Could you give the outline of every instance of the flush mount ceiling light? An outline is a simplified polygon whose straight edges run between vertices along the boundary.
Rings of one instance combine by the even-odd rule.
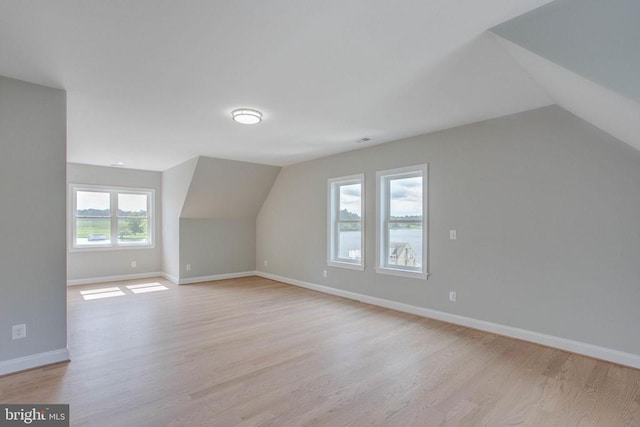
[[[125,165],[125,163],[123,162],[118,162],[114,163],[111,163],[110,166],[115,167],[124,167]]]
[[[233,120],[239,123],[244,124],[259,124],[262,120],[262,113],[256,110],[244,108],[239,108],[241,109],[236,109],[231,112]]]

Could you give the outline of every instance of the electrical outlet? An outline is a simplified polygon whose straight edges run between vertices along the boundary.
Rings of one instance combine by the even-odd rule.
[[[449,301],[454,302],[458,301],[457,300],[457,296],[456,292],[452,292],[454,291],[450,292],[449,293]]]
[[[12,328],[12,339],[14,340],[18,339],[25,338],[27,334],[26,328],[26,324],[21,324],[17,325],[13,325]]]
[[[186,264],[186,270],[189,271],[191,270],[191,264]]]
[[[264,266],[267,267],[268,265],[268,260],[265,259],[264,262]]]
[[[326,278],[328,277],[328,273],[327,270],[323,270],[323,277]]]
[[[131,263],[131,267],[134,268],[138,267],[137,266],[137,262],[136,261],[132,261]]]
[[[457,231],[455,230],[449,230],[450,241],[451,240],[457,240]]]

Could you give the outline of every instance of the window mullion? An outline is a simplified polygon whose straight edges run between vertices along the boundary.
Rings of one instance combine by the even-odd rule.
[[[111,203],[111,224],[112,246],[118,246],[118,205],[117,201],[118,193],[116,192],[111,192],[110,197],[112,198]]]
[[[340,224],[339,219],[340,197],[340,185],[333,186],[333,203],[334,207],[333,212],[334,217],[333,244],[333,259],[339,259],[340,241],[340,229],[339,231]]]
[[[146,218],[147,228],[147,239],[149,244],[153,243],[154,235],[154,230],[152,230],[151,209],[152,198],[150,194],[146,194],[147,206],[145,218]]]
[[[385,193],[384,232],[383,252],[384,254],[384,265],[388,267],[389,253],[390,240],[389,223],[390,219],[391,199],[390,188],[391,186],[390,179],[385,179]]]
[[[333,254],[333,258],[338,260],[339,256],[339,252],[340,246],[339,241],[340,235],[339,226],[339,222],[336,216],[336,220],[334,223],[334,230]]]
[[[71,247],[75,246],[77,242],[77,221],[78,223],[77,216],[77,192],[78,192],[77,188],[73,188],[72,195],[73,222],[72,227],[73,232],[72,234],[72,238]]]

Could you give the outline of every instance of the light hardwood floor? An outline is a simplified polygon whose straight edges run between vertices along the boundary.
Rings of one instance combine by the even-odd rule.
[[[71,425],[159,426],[342,425],[436,426],[445,425],[619,426],[640,424],[640,371],[552,349],[297,288],[262,278],[254,277],[178,287],[160,278],[68,288],[69,343],[73,361],[0,378],[0,403],[71,403]],[[125,295],[85,301],[80,291],[118,287]],[[135,294],[126,286],[158,282],[168,289]]]

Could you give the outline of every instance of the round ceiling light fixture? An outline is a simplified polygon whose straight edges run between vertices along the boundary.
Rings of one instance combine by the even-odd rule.
[[[234,110],[231,112],[233,120],[239,123],[244,124],[259,124],[262,120],[262,112],[252,109],[243,108],[239,108]]]

